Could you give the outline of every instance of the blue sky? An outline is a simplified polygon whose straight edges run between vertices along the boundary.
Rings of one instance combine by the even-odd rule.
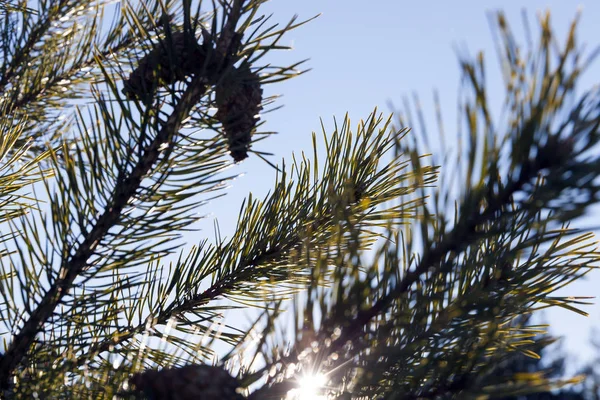
[[[528,11],[533,32],[537,31],[536,16],[539,11],[550,9],[554,28],[560,38],[564,38],[578,7],[583,7],[578,33],[580,43],[586,43],[589,50],[600,43],[600,29],[596,26],[600,16],[600,1],[580,1],[463,1],[337,0],[273,0],[264,6],[264,12],[274,13],[274,21],[285,22],[295,14],[305,19],[322,13],[315,21],[288,34],[283,43],[293,45],[295,50],[272,55],[272,61],[279,65],[310,57],[305,67],[313,68],[311,72],[290,81],[267,88],[267,94],[279,93],[283,95],[279,102],[284,108],[265,115],[266,129],[280,132],[257,145],[258,150],[274,153],[273,162],[286,158],[290,160],[291,152],[311,151],[311,132],[320,130],[320,117],[330,128],[333,116],[340,118],[347,112],[354,121],[365,118],[377,105],[381,111],[389,112],[388,102],[400,104],[403,96],[416,92],[420,95],[431,126],[435,127],[432,103],[432,90],[439,90],[447,133],[451,136],[456,125],[456,101],[459,84],[459,68],[455,51],[457,47],[467,48],[472,55],[482,49],[487,58],[489,89],[498,96],[493,100],[501,105],[503,93],[486,12],[503,9],[518,38],[523,38],[521,12],[524,7]],[[253,155],[233,171],[246,174],[236,180],[226,196],[206,206],[203,211],[213,213],[203,224],[202,236],[213,237],[212,222],[217,217],[224,236],[232,233],[242,199],[250,192],[262,198],[273,185],[276,171]],[[589,330],[594,324],[599,326],[600,306],[587,307],[591,317],[585,318],[569,312],[555,311],[546,313],[553,333],[565,336],[565,348],[582,362],[592,355],[587,344]],[[597,295],[598,276],[593,274],[588,279],[571,286],[562,293],[573,295]],[[585,90],[600,80],[597,72],[590,71],[582,80],[580,88]]]

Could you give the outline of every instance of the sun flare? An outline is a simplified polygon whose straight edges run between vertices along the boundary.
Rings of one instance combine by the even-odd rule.
[[[327,381],[326,376],[322,374],[318,374],[305,375],[299,378],[298,381],[299,387],[289,391],[287,396],[287,400],[325,400],[326,398],[322,393],[323,390]]]

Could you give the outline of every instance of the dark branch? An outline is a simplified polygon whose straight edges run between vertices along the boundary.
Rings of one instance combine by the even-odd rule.
[[[87,266],[87,262],[110,229],[118,223],[122,212],[130,200],[134,197],[142,182],[157,161],[165,144],[172,145],[173,136],[180,130],[182,120],[186,118],[207,90],[206,79],[202,76],[196,76],[192,81],[162,128],[151,143],[146,149],[129,175],[116,187],[112,200],[76,250],[72,257],[64,262],[60,269],[59,278],[52,284],[19,332],[14,337],[0,361],[0,387],[7,388],[13,372],[23,359],[34,342],[37,334],[52,315],[61,301],[73,286],[75,280]],[[231,11],[236,18],[229,18],[226,28],[235,29],[240,13]],[[243,0],[236,0],[233,6],[235,10],[239,10],[243,4]],[[225,40],[220,42],[228,46],[229,42]]]
[[[474,242],[478,237],[476,230],[478,226],[498,217],[497,213],[502,211],[502,208],[511,203],[514,194],[521,190],[545,168],[560,166],[560,160],[556,159],[553,165],[542,165],[540,161],[541,158],[526,161],[522,167],[521,172],[517,178],[507,184],[502,192],[492,199],[487,198],[488,189],[484,187],[471,191],[468,198],[463,202],[463,211],[472,211],[462,216],[456,226],[440,239],[437,246],[426,251],[416,268],[408,272],[394,289],[380,298],[375,304],[367,309],[359,311],[357,316],[346,323],[340,335],[324,350],[331,354],[340,351],[347,343],[355,341],[363,332],[365,327],[378,316],[385,312],[397,298],[407,291],[418,281],[419,277],[435,266],[440,264],[446,255],[461,252]],[[282,387],[288,387],[285,380],[270,386],[266,385],[254,392],[250,398],[254,399],[267,398],[271,395],[271,389],[278,393]],[[284,357],[277,362],[286,365],[299,362],[298,355],[302,353],[302,349],[293,349],[288,357]],[[319,333],[317,341],[321,342],[331,338],[332,332],[324,330]],[[487,207],[480,212],[479,206],[465,207],[465,205],[479,205],[484,199],[489,201]],[[444,263],[438,272],[443,273],[448,272],[453,263]],[[325,320],[321,326],[329,326]]]

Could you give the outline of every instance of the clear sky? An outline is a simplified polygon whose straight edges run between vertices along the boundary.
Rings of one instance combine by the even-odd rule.
[[[280,132],[255,146],[259,150],[275,153],[272,161],[277,162],[283,158],[290,159],[291,152],[311,151],[311,132],[320,130],[319,117],[330,127],[333,115],[341,119],[347,111],[354,121],[365,118],[377,105],[381,111],[388,112],[388,102],[401,103],[403,96],[418,92],[433,128],[435,124],[431,99],[433,89],[439,89],[447,133],[452,136],[456,121],[456,101],[460,78],[455,48],[466,46],[471,54],[483,49],[487,58],[490,88],[499,97],[494,100],[500,104],[503,94],[496,80],[500,78],[486,12],[502,8],[519,39],[523,39],[521,12],[524,8],[528,11],[533,32],[537,31],[536,16],[539,11],[549,9],[558,38],[564,38],[578,7],[583,7],[578,33],[579,41],[586,43],[588,50],[600,44],[600,1],[482,0],[433,1],[375,0],[273,0],[264,7],[265,12],[274,13],[274,20],[285,22],[295,14],[305,19],[322,12],[318,19],[288,34],[283,43],[294,45],[294,50],[272,56],[272,61],[279,65],[310,57],[306,65],[313,70],[302,76],[266,89],[268,94],[284,94],[279,102],[284,108],[265,115],[266,129]],[[233,171],[246,174],[235,181],[227,196],[205,206],[202,212],[213,213],[202,225],[202,236],[213,237],[212,222],[217,217],[224,236],[232,233],[242,199],[250,192],[262,198],[273,186],[275,171],[253,154]],[[592,355],[587,344],[590,327],[599,326],[600,306],[587,307],[591,317],[586,318],[567,312],[558,311],[546,313],[554,334],[565,335],[565,348],[582,362]],[[562,293],[596,296],[600,275],[594,273],[585,281],[576,283]],[[584,76],[580,89],[585,89],[600,81],[600,63],[595,63],[595,70]]]

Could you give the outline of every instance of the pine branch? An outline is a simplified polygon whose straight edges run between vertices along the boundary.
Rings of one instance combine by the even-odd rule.
[[[88,260],[94,253],[101,240],[118,221],[125,206],[134,197],[142,182],[159,158],[163,145],[171,146],[174,136],[179,130],[184,120],[203,95],[207,89],[204,76],[197,76],[192,81],[162,128],[146,149],[130,173],[120,176],[118,180],[121,184],[116,187],[113,197],[108,205],[91,230],[86,234],[85,238],[66,263],[61,266],[58,279],[52,283],[37,306],[32,312],[12,341],[0,359],[0,387],[8,388],[11,375],[15,369],[28,352],[42,326],[53,314],[58,306],[73,286],[75,280],[85,268]],[[235,0],[234,5],[234,10],[243,6],[243,0]],[[231,29],[235,28],[237,19],[226,25]],[[229,41],[224,40],[223,45],[229,45]]]
[[[102,2],[91,8],[78,1],[62,4],[47,5],[44,1],[40,6],[42,16],[33,22],[31,17],[25,18],[23,24],[31,25],[24,33],[32,43],[19,44],[6,39],[5,53],[2,66],[8,73],[3,78],[6,82],[0,92],[5,96],[3,101],[11,115],[28,116],[28,138],[34,138],[37,143],[30,148],[36,154],[44,150],[47,141],[54,142],[69,129],[69,121],[57,122],[66,117],[65,112],[58,118],[57,111],[72,106],[71,100],[85,98],[89,92],[86,87],[85,83],[98,83],[103,79],[102,70],[114,59],[130,62],[139,52],[143,45],[144,35],[140,35],[129,27],[125,18],[117,13],[110,30],[101,39],[100,32],[106,3]],[[128,4],[123,4],[123,13],[141,14],[139,23],[143,28],[153,24],[150,13],[160,7],[161,0],[144,0],[138,9],[132,10]],[[24,52],[20,63],[30,66],[25,70],[17,69],[14,73],[9,65],[14,61],[8,51],[14,47],[18,52]],[[40,34],[36,33],[39,29],[44,31]],[[98,68],[98,60],[103,62]],[[23,137],[19,143],[27,141]],[[57,11],[61,6],[64,12]],[[26,54],[26,49],[32,47]],[[142,14],[141,9],[147,10]]]
[[[449,255],[460,253],[479,239],[477,228],[482,225],[496,218],[498,213],[511,204],[513,196],[528,182],[538,174],[541,169],[535,167],[535,161],[530,165],[525,165],[522,172],[517,181],[511,182],[507,187],[482,213],[476,205],[481,203],[486,197],[487,188],[473,191],[471,197],[465,200],[461,209],[465,211],[472,210],[472,213],[462,214],[456,226],[447,234],[441,237],[433,249],[427,248],[422,258],[416,267],[405,275],[396,287],[384,296],[377,300],[375,304],[366,310],[360,312],[353,320],[348,322],[348,327],[332,344],[332,351],[337,351],[348,341],[353,341],[371,321],[390,307],[392,303],[418,281],[422,275],[434,268],[441,274],[449,273],[454,266],[450,263],[441,262]],[[441,268],[435,267],[442,264]]]
[[[170,143],[174,135],[179,129],[182,121],[203,94],[206,89],[202,76],[194,79],[165,125],[153,141],[130,174],[122,180],[123,184],[118,187],[111,204],[104,212],[75,253],[66,264],[61,267],[60,278],[51,285],[38,306],[20,331],[15,337],[0,361],[0,382],[6,382],[12,371],[24,356],[42,325],[47,321],[61,301],[71,288],[75,280],[81,273],[101,240],[120,217],[120,213],[139,188],[142,180],[149,172],[161,153],[160,149],[162,145]]]
[[[47,8],[47,2],[43,2],[41,6],[42,10],[38,14],[38,19],[33,27],[28,29],[23,29],[21,40],[25,37],[25,42],[17,47],[16,51],[12,56],[9,63],[3,66],[3,73],[0,79],[0,92],[4,92],[11,81],[16,77],[27,60],[31,58],[36,43],[39,43],[51,27],[53,22],[55,22],[62,16],[73,10],[77,6],[87,7],[90,3],[86,0],[59,0],[57,4],[52,4]]]
[[[572,71],[565,70],[569,56],[577,60],[572,30],[564,52],[560,51],[557,69],[549,69],[550,38],[548,21],[544,19],[541,50],[546,59],[532,66],[533,81],[516,75],[520,82],[533,82],[532,87],[508,87],[508,100],[517,112],[505,144],[512,139],[511,167],[501,179],[501,148],[497,144],[480,77],[484,76],[481,57],[477,67],[465,62],[463,67],[474,90],[474,105],[465,105],[465,116],[471,132],[471,145],[466,156],[467,177],[453,226],[447,230],[443,209],[425,210],[421,224],[423,256],[410,263],[399,269],[399,258],[385,255],[385,263],[392,271],[381,272],[373,265],[364,279],[357,279],[345,293],[340,288],[328,307],[323,304],[319,331],[308,333],[308,342],[319,343],[318,354],[313,356],[337,387],[356,384],[354,395],[375,395],[413,391],[415,395],[435,396],[477,393],[481,388],[473,387],[473,375],[488,359],[493,363],[492,350],[499,345],[505,346],[499,357],[520,344],[516,337],[497,329],[500,321],[535,310],[534,304],[557,305],[584,314],[563,298],[554,301],[549,293],[582,275],[599,261],[597,250],[583,243],[590,235],[583,235],[565,243],[559,241],[568,231],[547,229],[583,214],[588,206],[597,202],[598,184],[593,182],[599,173],[598,158],[583,155],[596,148],[599,140],[600,114],[600,91],[591,91],[572,107],[564,100],[570,95],[581,70],[577,62]],[[312,351],[304,339],[280,356],[265,357],[267,366],[256,374],[277,366],[283,373],[267,378],[267,383],[249,397],[257,399],[285,394],[294,384],[295,377],[287,378],[287,366],[309,365]],[[531,256],[509,281],[502,262],[512,262],[527,250]],[[477,146],[478,126],[475,111],[481,114],[486,135],[481,146]],[[523,75],[526,62],[512,59],[509,63]],[[415,170],[421,169],[417,151],[409,149]],[[537,259],[534,255],[549,241],[548,255]],[[557,259],[580,258],[571,264],[554,265]],[[353,368],[366,370],[364,379],[347,371]],[[433,194],[435,208],[444,196],[439,194],[443,187]],[[479,181],[472,182],[477,170],[476,160],[481,160]],[[449,364],[446,370],[431,368],[439,362]],[[493,277],[491,285],[481,278],[482,272]],[[458,325],[443,327],[451,315]],[[511,42],[505,46],[513,54],[517,45]],[[365,287],[369,287],[369,295],[358,295]],[[369,285],[375,280],[380,283],[374,291]],[[351,278],[351,273],[343,273],[338,279]],[[306,310],[311,310],[313,300],[307,300]],[[425,382],[431,382],[433,392],[429,393]],[[485,335],[466,331],[468,326]],[[572,253],[558,251],[573,246]],[[459,309],[452,311],[453,300]],[[567,204],[575,198],[578,204]],[[474,353],[466,359],[466,351]]]
[[[530,176],[523,174],[518,181],[512,183],[507,190],[498,197],[493,206],[488,207],[481,213],[477,207],[460,207],[464,211],[473,210],[465,216],[462,215],[454,229],[439,240],[434,249],[427,248],[421,260],[413,270],[407,272],[400,282],[391,290],[366,309],[359,311],[356,317],[347,322],[339,335],[334,335],[328,330],[321,331],[315,339],[318,343],[323,343],[327,340],[332,340],[326,349],[328,354],[338,353],[349,343],[355,343],[359,335],[364,334],[364,329],[379,316],[389,309],[396,299],[408,291],[420,278],[424,274],[434,267],[438,273],[444,274],[450,272],[454,266],[452,263],[443,263],[444,258],[451,254],[457,254],[481,238],[477,235],[476,228],[496,217],[498,212],[511,203],[512,196],[535,174]],[[259,399],[271,396],[272,393],[280,393],[282,389],[289,390],[291,383],[281,383],[271,386],[266,385],[251,394],[250,399]],[[303,349],[292,349],[289,356],[277,362],[285,365],[291,365],[299,362]],[[487,196],[483,187],[481,190],[472,192],[473,200],[467,199],[463,204],[479,204]],[[338,324],[334,325],[324,322],[323,326],[327,328],[339,328]]]
[[[98,59],[103,60],[107,59],[110,56],[121,53],[136,43],[136,42],[132,36],[126,40],[121,41],[115,46],[105,50],[100,51],[86,60],[82,60],[77,63],[72,65],[70,69],[51,77],[45,84],[43,87],[35,88],[38,90],[30,91],[24,96],[19,97],[15,102],[11,103],[12,110],[15,110],[27,107],[30,103],[40,101],[40,96],[44,94],[44,92],[57,86],[60,81],[71,80],[83,70],[96,66],[98,62]],[[91,75],[86,80],[90,81],[95,80],[95,76]]]
[[[356,141],[351,140],[348,120],[344,121],[343,130],[334,134],[329,143],[330,153],[326,162],[333,170],[326,169],[318,181],[310,182],[311,171],[307,162],[291,168],[297,171],[298,181],[293,185],[284,171],[274,191],[260,204],[250,199],[241,213],[235,236],[231,240],[209,247],[200,258],[196,249],[172,269],[168,282],[156,289],[157,296],[155,303],[161,304],[168,298],[175,299],[171,304],[153,308],[147,318],[136,325],[130,323],[87,349],[86,356],[60,367],[73,371],[73,365],[83,365],[99,354],[121,344],[116,351],[124,357],[133,350],[130,345],[122,346],[138,334],[157,335],[170,342],[170,338],[159,334],[155,327],[173,320],[184,321],[180,326],[200,326],[186,320],[185,314],[203,315],[203,309],[217,311],[221,306],[208,304],[221,298],[255,302],[266,301],[275,289],[279,298],[293,294],[307,284],[310,269],[316,264],[332,263],[345,246],[347,239],[335,243],[342,248],[324,258],[319,257],[337,236],[340,223],[338,214],[345,209],[356,221],[355,229],[360,229],[360,235],[371,236],[373,227],[390,222],[390,218],[401,220],[413,217],[412,212],[418,206],[418,202],[406,202],[400,207],[376,209],[381,205],[415,190],[412,186],[402,187],[403,181],[409,179],[410,174],[403,176],[399,173],[406,163],[392,162],[375,172],[380,161],[392,144],[396,135],[387,133],[387,123],[375,137],[370,137],[382,119],[372,114],[363,129],[359,127]],[[205,278],[214,277],[208,288],[198,292]],[[216,318],[207,315],[206,322],[211,323]],[[344,231],[351,229],[350,225],[341,227]],[[320,279],[328,279],[324,270]],[[344,157],[345,164],[340,163],[340,157]],[[366,239],[365,248],[372,242]],[[314,173],[318,173],[315,159]],[[284,283],[288,286],[285,290],[281,287]],[[291,213],[284,217],[281,212]],[[303,256],[312,252],[314,256]],[[432,182],[430,177],[424,183]],[[286,221],[282,226],[281,217]]]
[[[185,129],[210,127],[219,135],[207,141],[179,131],[171,146],[166,146],[150,174],[121,212],[121,217],[97,246],[92,256],[58,309],[45,323],[51,334],[38,339],[62,356],[54,362],[53,375],[45,375],[40,379],[33,377],[28,360],[43,356],[32,349],[15,371],[15,390],[50,394],[56,392],[52,382],[63,382],[62,375],[78,378],[61,367],[73,360],[86,358],[92,362],[84,368],[99,368],[100,373],[106,372],[102,356],[92,361],[87,350],[90,343],[99,343],[109,337],[118,337],[124,324],[134,328],[150,313],[168,303],[161,290],[169,295],[173,287],[166,288],[159,284],[161,276],[152,274],[126,273],[134,267],[145,268],[148,262],[171,253],[180,245],[178,234],[200,218],[194,207],[204,204],[191,196],[211,193],[223,187],[228,178],[217,176],[228,164],[222,158],[224,148],[220,130],[213,128],[205,116],[191,124],[186,120]],[[33,247],[30,253],[20,252],[15,256],[19,263],[9,265],[20,286],[23,306],[16,308],[5,323],[7,333],[15,334],[46,292],[46,281],[40,279],[44,271],[50,282],[62,279],[54,261],[64,264],[94,227],[117,190],[124,185],[123,178],[129,175],[169,115],[162,108],[168,109],[180,103],[182,90],[160,89],[172,95],[170,103],[159,97],[158,109],[146,107],[138,102],[126,102],[119,94],[117,83],[107,71],[103,71],[107,88],[113,96],[112,100],[94,88],[95,106],[87,107],[89,114],[86,118],[80,111],[77,118],[78,142],[63,145],[64,163],[55,159],[54,164],[57,170],[56,189],[46,186],[51,202],[52,222],[41,212],[38,221],[23,220],[23,229],[14,230],[14,240]],[[224,309],[211,304],[189,312],[201,318],[197,323],[208,323],[220,317],[210,309]],[[182,362],[164,351],[142,353],[155,362]],[[244,11],[245,20],[240,29],[253,23],[257,2],[252,2]],[[279,268],[274,275],[264,268],[262,279],[289,277]],[[220,275],[233,266],[229,259],[227,265],[217,264],[211,273]],[[199,113],[211,103],[204,100],[192,108],[194,113]],[[278,36],[300,24],[291,24],[274,32]],[[191,347],[173,337],[168,340],[186,349]],[[177,288],[185,287],[186,282],[177,282],[177,276],[171,276]],[[261,47],[263,52],[275,46],[267,40]],[[57,238],[44,246],[39,237]],[[5,281],[2,286],[12,293],[11,282]],[[4,293],[4,298],[12,302],[15,296]],[[243,54],[251,55],[254,49],[242,49]],[[133,354],[126,349],[119,349],[119,353]],[[186,88],[188,79],[177,86]],[[219,81],[230,78],[224,72]],[[113,285],[105,283],[107,278],[113,281]],[[152,335],[161,336],[157,329]],[[185,323],[193,324],[184,316]],[[144,293],[145,287],[153,290]],[[131,343],[130,351],[137,343]],[[204,97],[210,97],[208,90]]]

